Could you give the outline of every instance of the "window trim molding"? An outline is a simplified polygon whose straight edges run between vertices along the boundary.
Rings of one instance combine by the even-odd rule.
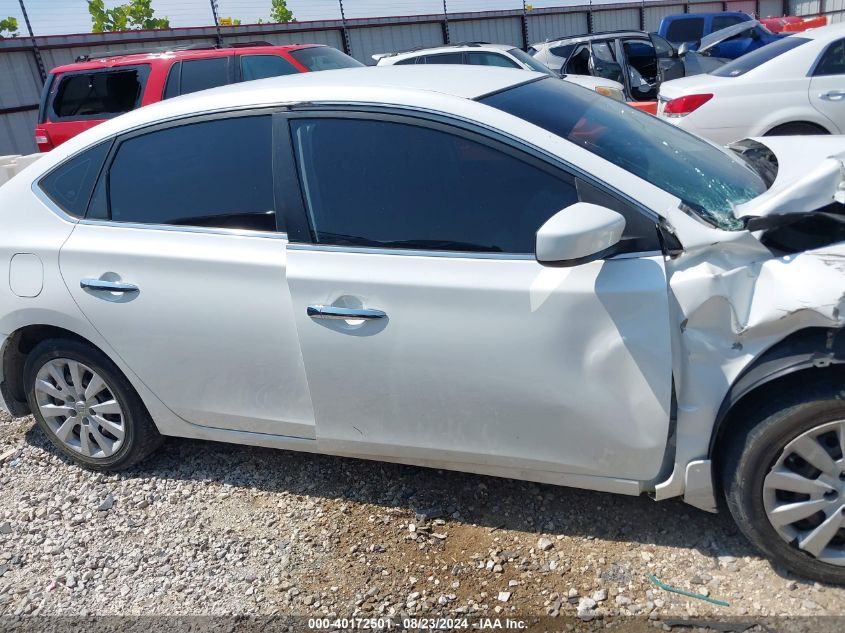
[[[275,137],[275,128],[272,115],[279,110],[279,106],[231,110],[184,116],[129,130],[112,138],[112,142],[94,186],[84,216],[77,219],[78,223],[102,226],[116,226],[201,233],[260,236],[269,236],[284,235],[287,239],[287,232],[283,230],[284,224],[279,222],[283,217],[279,211],[279,202],[277,198],[275,152],[275,139],[271,137],[271,168],[273,175],[272,185],[276,226],[276,231],[263,231],[244,229],[228,229],[216,227],[209,227],[131,222],[124,222],[111,219],[111,205],[108,174],[121,145],[126,141],[137,137],[171,128],[219,120],[260,116],[268,116],[270,120],[271,135]],[[94,194],[102,183],[106,188],[106,196],[109,219],[89,217]]]

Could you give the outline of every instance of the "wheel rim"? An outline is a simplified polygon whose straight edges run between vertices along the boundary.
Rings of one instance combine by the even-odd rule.
[[[112,389],[100,375],[89,367],[75,360],[61,358],[49,361],[40,369],[36,377],[34,390],[37,406],[48,428],[63,445],[87,458],[98,459],[108,458],[118,451],[123,444],[126,430],[123,409]]]
[[[763,491],[765,508],[769,522],[784,540],[821,561],[839,566],[845,566],[845,419],[820,425],[798,436],[787,444],[764,480]]]

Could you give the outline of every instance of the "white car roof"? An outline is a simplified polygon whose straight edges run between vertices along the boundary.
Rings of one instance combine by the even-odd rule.
[[[372,55],[380,64],[383,60],[388,64],[393,64],[398,61],[405,59],[419,57],[425,55],[467,50],[483,52],[486,51],[507,51],[512,50],[515,46],[503,44],[479,43],[466,43],[462,44],[446,45],[436,47],[415,49],[414,50]]]
[[[468,100],[547,76],[533,71],[516,72],[507,68],[472,66],[417,65],[354,68],[305,73],[232,84],[166,100],[134,110],[89,129],[53,150],[42,159],[45,164],[87,146],[105,138],[136,128],[179,117],[217,111],[308,102],[362,103],[414,106],[424,102],[441,104],[446,111],[456,108],[447,103]]]

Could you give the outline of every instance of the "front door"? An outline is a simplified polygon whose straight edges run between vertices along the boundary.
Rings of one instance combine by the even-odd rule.
[[[533,257],[535,231],[554,213],[585,197],[583,183],[557,167],[480,135],[415,118],[359,114],[340,118],[327,112],[290,115],[291,137],[304,192],[298,230],[291,229],[287,276],[317,423],[317,439],[325,450],[407,459],[611,476],[643,480],[657,476],[668,434],[671,381],[667,289],[662,254],[640,254],[566,268],[543,268]]]
[[[118,139],[85,220],[76,227],[61,252],[61,270],[66,284],[82,311],[136,375],[177,415],[197,425],[308,438],[314,438],[314,422],[286,282],[286,238],[277,231],[273,188],[271,115],[242,115],[167,125]]]

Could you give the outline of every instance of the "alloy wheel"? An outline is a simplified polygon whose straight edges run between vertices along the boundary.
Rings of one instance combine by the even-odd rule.
[[[111,388],[99,374],[85,364],[67,358],[57,358],[49,361],[38,371],[34,387],[35,397],[40,413],[49,429],[62,444],[86,457],[94,459],[110,457],[118,451],[124,442],[126,427],[123,409]]]
[[[768,519],[775,530],[785,541],[821,561],[839,566],[845,566],[845,420],[823,424],[801,434],[787,444],[765,478],[763,485],[764,505]]]

